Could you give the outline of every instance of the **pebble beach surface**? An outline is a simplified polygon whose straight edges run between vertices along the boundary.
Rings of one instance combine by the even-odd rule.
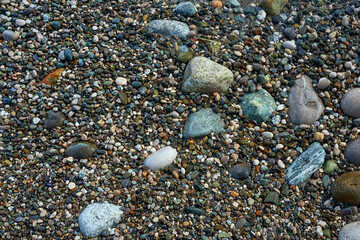
[[[360,84],[359,1],[339,0],[264,0],[259,2],[246,0],[196,0],[192,1],[162,0],[94,1],[0,0],[0,239],[213,239],[360,239],[358,206],[360,202],[359,164]]]

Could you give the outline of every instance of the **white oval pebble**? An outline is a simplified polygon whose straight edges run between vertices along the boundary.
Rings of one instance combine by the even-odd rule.
[[[117,77],[115,81],[117,85],[121,85],[122,86],[127,84],[127,79],[122,77]]]
[[[295,42],[291,41],[286,41],[283,43],[283,47],[285,48],[292,49],[296,49],[296,45]]]
[[[331,82],[330,80],[324,77],[318,80],[320,81],[317,83],[317,87],[320,89],[325,89],[330,86]]]
[[[162,148],[148,156],[145,161],[144,164],[144,165],[152,170],[157,170],[170,165],[175,159],[177,155],[177,151],[173,148],[169,146]]]
[[[17,19],[15,22],[17,26],[21,27],[25,25],[26,24],[25,20],[21,19]]]
[[[282,160],[278,160],[277,165],[282,169],[286,168],[285,167],[285,165]]]

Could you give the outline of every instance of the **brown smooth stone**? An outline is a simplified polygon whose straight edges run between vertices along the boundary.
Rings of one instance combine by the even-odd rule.
[[[332,185],[332,187],[331,192],[333,196],[338,202],[342,202],[342,203],[355,205],[360,204],[360,171],[354,171],[343,174],[336,179]]]

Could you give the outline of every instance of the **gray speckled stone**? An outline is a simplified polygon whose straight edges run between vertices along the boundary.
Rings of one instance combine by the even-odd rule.
[[[224,127],[225,125],[219,114],[214,113],[211,108],[204,108],[199,111],[192,114],[190,116],[185,124],[184,129],[184,138],[195,138],[205,136],[210,133],[213,132],[220,133],[225,131]]]
[[[345,152],[345,156],[348,162],[353,164],[358,167],[359,165],[360,167],[360,150],[359,152],[360,146],[360,138],[359,138],[350,142],[347,146]]]
[[[195,6],[192,2],[180,2],[175,9],[175,12],[185,17],[189,17],[195,15],[197,11],[197,10]]]
[[[325,157],[325,151],[319,142],[315,142],[306,149],[291,165],[287,170],[286,175],[286,179],[290,185],[298,185],[308,180],[315,171],[316,171],[323,165]]]
[[[183,91],[189,92],[211,93],[216,92],[226,92],[230,85],[234,81],[233,73],[227,68],[211,60],[204,57],[194,57],[188,64],[185,70],[184,74]]]
[[[5,30],[1,35],[5,41],[15,41],[19,38],[20,34],[19,32],[15,32],[10,30]]]
[[[230,173],[232,177],[242,180],[246,179],[250,174],[251,170],[251,169],[248,164],[245,163],[241,163],[234,166],[229,170],[229,174]]]
[[[312,80],[308,77],[303,75],[298,80],[297,78],[296,83],[291,89],[289,95],[289,113],[288,111],[289,118],[292,123],[297,125],[304,124],[312,124],[318,119],[319,119],[324,110],[324,106],[321,100],[317,94],[314,90],[312,86]]]
[[[359,240],[360,238],[360,221],[356,221],[358,222],[354,222],[346,224],[340,231],[339,233],[338,240]]]
[[[241,99],[240,105],[241,105],[243,112],[247,117],[250,121],[254,120],[259,122],[263,121],[266,121],[274,111],[276,107],[276,104],[273,98],[266,90],[262,89],[261,90],[256,92],[245,94]]]
[[[159,34],[165,36],[177,36],[182,38],[186,38],[190,31],[188,25],[182,22],[177,21],[173,20],[154,20],[149,23],[148,32],[153,33]]]
[[[347,92],[343,97],[341,101],[341,107],[344,113],[349,116],[357,118],[360,118],[360,88],[354,88]]]
[[[80,143],[76,143],[67,148],[65,153],[66,155],[67,156],[72,157],[76,159],[87,159],[91,157],[96,148],[97,147],[92,144],[87,142],[78,142]]]
[[[100,235],[103,231],[107,230],[112,227],[112,225],[119,222],[123,211],[121,211],[120,207],[112,204],[106,203],[95,203],[88,205],[85,209],[80,215],[78,219],[79,226],[80,230],[85,236],[90,237],[95,237]]]
[[[64,123],[65,117],[63,113],[61,112],[56,112],[50,111],[49,113],[48,111],[48,116],[44,123],[44,126],[49,129],[52,129],[62,125]]]

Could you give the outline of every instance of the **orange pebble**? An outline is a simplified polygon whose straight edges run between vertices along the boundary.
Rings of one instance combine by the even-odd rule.
[[[222,4],[223,5],[221,1],[218,0],[214,0],[211,2],[211,6],[215,8],[222,8]]]

